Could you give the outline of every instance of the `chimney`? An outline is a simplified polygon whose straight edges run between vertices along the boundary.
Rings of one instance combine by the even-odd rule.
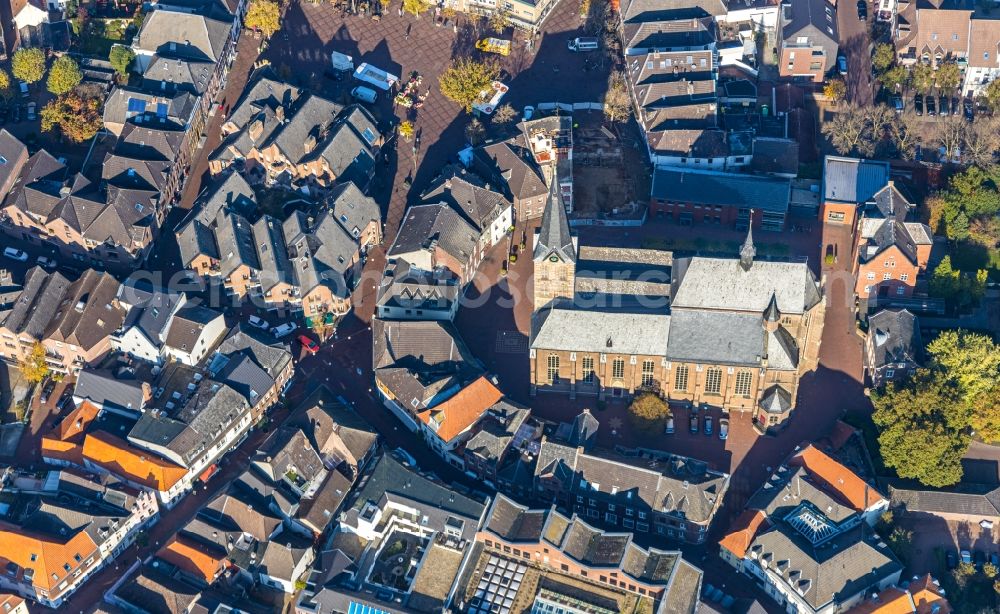
[[[251,125],[249,129],[249,135],[252,140],[255,141],[261,136],[263,129],[263,119],[256,119]]]
[[[141,386],[143,395],[143,403],[144,405],[152,400],[153,397],[151,385],[147,382],[142,382]]]
[[[304,152],[307,154],[314,150],[316,145],[316,137],[313,135],[309,135],[306,139],[304,143]]]
[[[278,106],[275,110],[275,114],[277,118],[280,122],[285,122],[285,110],[283,106]]]

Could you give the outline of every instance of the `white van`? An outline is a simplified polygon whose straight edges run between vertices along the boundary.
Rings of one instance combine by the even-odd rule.
[[[599,42],[597,38],[593,37],[580,37],[569,40],[567,46],[570,51],[577,52],[584,52],[595,51],[599,49]]]
[[[349,55],[337,52],[331,52],[331,62],[334,70],[346,72],[347,71],[353,71],[355,67],[354,68],[353,58]]]
[[[358,86],[351,90],[351,96],[358,100],[370,104],[375,102],[377,98],[377,92],[370,88],[363,86]]]

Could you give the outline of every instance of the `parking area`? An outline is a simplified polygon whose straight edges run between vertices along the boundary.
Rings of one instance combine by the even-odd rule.
[[[340,9],[328,3],[293,2],[286,10],[282,32],[275,36],[263,57],[271,62],[281,77],[293,79],[332,99],[347,103],[355,82],[350,78],[339,81],[326,74],[330,72],[332,50],[352,56],[356,66],[365,61],[405,80],[415,71],[422,77],[421,93],[427,96],[421,109],[393,108],[391,95],[382,95],[372,109],[384,126],[396,125],[404,119],[413,122],[416,134],[413,142],[394,140],[386,167],[376,176],[372,195],[386,210],[386,237],[394,237],[407,202],[413,202],[445,163],[457,160],[457,153],[466,145],[465,128],[471,117],[440,93],[437,79],[450,65],[452,57],[478,53],[473,45],[484,32],[463,16],[445,26],[427,13],[418,18],[408,14],[399,17],[395,6],[377,22],[369,16],[343,15]],[[607,67],[594,67],[586,55],[568,52],[566,42],[582,32],[577,2],[562,2],[552,11],[529,51],[522,36],[516,35],[510,56],[501,58],[505,82],[511,87],[504,100],[519,110],[525,105],[541,102],[567,102],[601,101],[606,84]]]

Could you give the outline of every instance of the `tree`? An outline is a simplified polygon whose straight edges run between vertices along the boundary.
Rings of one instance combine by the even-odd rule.
[[[966,126],[962,151],[962,157],[964,162],[986,168],[994,162],[995,154],[1000,148],[1000,118],[984,116],[980,116],[976,121]]]
[[[45,361],[46,355],[46,351],[44,347],[41,343],[36,342],[32,347],[28,354],[18,365],[20,371],[27,381],[34,384],[40,383],[49,375],[50,369]]]
[[[262,33],[265,38],[269,38],[280,29],[281,12],[278,3],[272,0],[251,0],[244,19],[244,23],[245,27]]]
[[[914,87],[922,94],[928,93],[933,86],[934,82],[934,70],[930,65],[920,62],[911,68],[911,81]]]
[[[845,82],[841,79],[837,78],[832,78],[826,84],[823,91],[824,96],[834,103],[838,103],[845,98],[847,90]]]
[[[961,68],[954,62],[945,62],[938,65],[935,81],[939,89],[945,94],[949,95],[957,89],[962,80]]]
[[[461,58],[454,61],[453,65],[442,74],[439,79],[439,85],[442,93],[449,99],[463,106],[466,112],[471,112],[473,104],[478,100],[482,93],[490,88],[493,81],[497,79],[500,73],[499,63],[493,58],[480,61],[465,58]]]
[[[666,402],[656,394],[649,392],[643,392],[636,396],[629,407],[630,415],[637,419],[647,422],[653,422],[661,420],[669,416],[670,412]]]
[[[408,143],[414,135],[414,124],[410,121],[403,121],[399,126],[399,133]]]
[[[971,406],[974,400],[988,393],[997,387],[997,380],[1000,375],[1000,348],[989,336],[958,330],[945,330],[927,346],[927,352],[934,366],[943,370],[955,384],[964,401]]]
[[[1000,572],[996,565],[995,565],[990,562],[985,562],[981,571],[986,578],[991,579],[995,578]]]
[[[940,119],[934,123],[932,128],[933,140],[943,151],[943,156],[945,160],[950,160],[959,161],[961,154],[962,146],[965,140],[967,122],[962,118],[958,116],[948,116]]]
[[[845,155],[854,152],[865,154],[874,149],[867,120],[863,109],[854,105],[846,105],[836,114],[832,120],[823,124],[822,129],[823,134],[828,137],[836,150],[840,153]]]
[[[402,7],[404,11],[418,17],[421,13],[425,12],[431,8],[431,3],[427,0],[402,0]]]
[[[135,54],[130,48],[123,45],[114,45],[109,54],[109,61],[116,73],[123,77],[127,76],[129,67],[135,58]]]
[[[996,112],[1000,111],[1000,79],[994,79],[984,88],[980,98],[992,112]]]
[[[898,91],[909,85],[911,77],[910,73],[904,66],[893,66],[881,74],[880,79],[884,87],[893,91]]]
[[[899,477],[915,479],[927,486],[940,487],[954,484],[961,480],[963,468],[960,462],[968,448],[970,438],[967,432],[968,415],[953,384],[934,371],[920,370],[910,383],[901,389],[893,385],[883,392],[875,394],[872,399],[875,410],[872,417],[874,422],[881,430],[878,439],[882,459],[886,466],[895,469]]]
[[[21,81],[31,84],[38,82],[44,77],[46,65],[45,53],[39,48],[21,48],[16,51],[13,57],[11,69],[14,76]]]
[[[485,134],[485,129],[482,124],[478,119],[473,118],[465,128],[465,135],[471,145],[475,146],[479,144]]]
[[[516,110],[509,104],[505,103],[496,108],[492,116],[492,122],[496,124],[505,125],[511,123],[517,116]]]
[[[43,107],[40,114],[42,130],[48,132],[58,128],[61,134],[72,142],[79,143],[94,137],[103,126],[99,99],[91,98],[85,98],[74,92],[71,92],[60,96]]]
[[[632,112],[632,103],[630,98],[625,80],[621,72],[616,71],[611,74],[608,79],[608,86],[606,90],[604,101],[604,112],[609,121],[616,123],[626,121],[630,116]]]
[[[890,548],[897,557],[905,564],[909,564],[911,556],[912,550],[913,532],[902,527],[895,527],[888,536],[887,541]]]
[[[46,86],[48,91],[58,96],[68,92],[81,83],[83,75],[77,63],[70,56],[61,56],[53,63],[49,73]]]
[[[917,145],[921,142],[924,126],[919,117],[909,110],[901,114],[896,115],[887,127],[889,136],[895,146],[900,158],[911,161],[914,157]]]
[[[872,64],[875,70],[880,74],[885,72],[894,64],[896,55],[894,46],[888,43],[879,43],[874,49],[872,57]]]
[[[864,115],[866,120],[870,127],[871,137],[876,144],[885,138],[888,127],[896,120],[896,113],[883,103],[864,107]]]
[[[0,97],[5,98],[10,98],[12,94],[11,85],[11,81],[9,73],[6,70],[0,69]]]
[[[494,11],[489,18],[489,24],[491,29],[498,34],[502,33],[511,23],[509,14],[507,10],[502,8]]]
[[[931,296],[945,299],[948,305],[953,309],[964,307],[978,303],[985,292],[985,287],[987,271],[983,270],[978,271],[974,274],[963,272],[953,268],[950,255],[946,255],[934,270],[929,281],[929,292]],[[963,213],[956,219],[960,223],[964,217]]]

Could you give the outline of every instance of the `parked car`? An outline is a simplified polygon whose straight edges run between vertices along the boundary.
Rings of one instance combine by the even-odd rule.
[[[36,112],[35,114],[36,107],[36,103],[32,101],[27,104],[26,116],[29,121],[34,121],[36,118]]]
[[[935,99],[933,95],[927,95],[925,100],[926,106],[926,114],[929,116],[936,116],[936,104]]]
[[[915,94],[913,102],[914,108],[916,116],[923,116],[923,97],[919,94]]]
[[[698,421],[698,417],[696,413],[692,412],[690,419],[690,434],[697,434],[699,429]]]
[[[941,116],[947,116],[951,114],[949,104],[949,97],[942,95],[939,99],[939,111]]]
[[[729,419],[720,419],[719,424],[719,438],[722,440],[728,440],[729,423]]]
[[[280,338],[285,336],[296,330],[298,328],[296,324],[288,322],[275,327],[271,331],[272,335],[277,338]]]
[[[972,556],[969,550],[960,550],[960,559],[962,563],[967,563],[972,564]]]
[[[50,379],[46,384],[42,390],[39,399],[40,403],[44,404],[48,403],[50,397],[56,385],[55,381]]]
[[[22,262],[26,262],[28,258],[27,253],[21,250],[12,247],[8,247],[4,249],[4,256],[10,259]]]
[[[858,15],[859,21],[866,21],[868,15],[867,8],[867,4],[863,4],[859,2],[858,5]]]
[[[267,322],[257,316],[251,315],[249,318],[248,323],[252,326],[261,330],[266,331],[270,328]]]
[[[531,105],[526,105],[523,110],[522,115],[523,120],[526,121],[531,120],[533,115],[534,115],[535,107]]]
[[[891,99],[891,103],[894,110],[898,113],[903,113],[905,109],[904,101],[902,96],[898,95],[894,95]]]
[[[713,430],[712,425],[713,420],[711,415],[706,415],[704,422],[704,434],[710,436]]]
[[[352,97],[360,101],[371,104],[377,100],[378,94],[375,90],[364,86],[358,86],[352,89],[351,94]]]
[[[66,410],[69,406],[73,404],[73,387],[67,387],[60,398],[57,403],[57,407],[62,411]]]
[[[298,336],[299,343],[300,342],[305,350],[312,354],[316,354],[320,348],[318,344],[314,341],[305,335],[303,334]]]
[[[963,104],[963,113],[965,118],[968,122],[972,122],[974,120],[975,112],[975,105],[973,101],[969,99],[964,99]]]
[[[956,97],[951,97],[951,111],[952,115],[960,115],[961,113],[960,99]]]
[[[44,268],[51,269],[56,267],[56,262],[51,258],[40,256],[36,259],[36,263],[40,266]]]
[[[846,76],[848,72],[848,65],[846,56],[843,54],[839,54],[837,57],[837,64],[839,73],[843,76]]]
[[[666,421],[664,433],[667,434],[674,434],[675,430],[674,420],[672,416],[669,416]]]
[[[26,82],[20,81],[19,85],[21,96],[27,98],[29,95],[29,86]]]

